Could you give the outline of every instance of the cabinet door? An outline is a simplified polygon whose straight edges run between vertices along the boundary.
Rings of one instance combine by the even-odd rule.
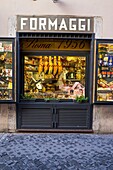
[[[19,104],[18,107],[18,129],[42,129],[47,128],[45,129],[49,128],[49,129],[53,128],[54,125],[53,118],[54,120],[53,115],[53,108],[50,106],[40,104],[40,106],[31,104],[27,105],[29,104]]]
[[[71,104],[73,103],[67,104],[39,104],[41,105],[35,104],[31,104],[26,103],[28,104],[19,104],[18,107],[18,129],[54,129],[83,129],[81,128],[90,129],[91,127],[91,107],[88,103],[80,104]]]
[[[88,104],[81,104],[69,105],[67,104],[62,106],[56,107],[56,125],[57,123],[56,127],[60,129],[60,128],[73,129],[81,129],[83,128],[90,129],[91,119],[91,106]]]

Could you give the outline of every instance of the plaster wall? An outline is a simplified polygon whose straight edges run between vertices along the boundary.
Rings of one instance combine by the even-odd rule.
[[[113,20],[112,22],[113,14],[112,10],[113,4],[113,0],[107,0],[109,1],[103,0],[78,0],[58,0],[58,3],[53,3],[53,1],[51,0],[23,0],[25,1],[21,0],[17,1],[18,0],[3,0],[0,6],[0,31],[0,37],[4,37],[11,36],[10,33],[9,29],[9,24],[8,20],[12,17],[16,16],[17,15],[65,15],[92,16],[98,17],[98,16],[102,19],[103,23],[101,30],[101,37],[104,38],[113,38],[113,29],[112,31],[113,25]],[[99,26],[100,27],[98,23],[100,22],[98,20],[96,30]],[[10,23],[13,24],[14,24],[14,22]]]

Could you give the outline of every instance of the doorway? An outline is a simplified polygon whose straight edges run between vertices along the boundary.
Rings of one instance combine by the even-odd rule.
[[[49,46],[48,44],[48,40],[42,39],[41,41],[38,39],[26,39],[22,38],[24,39],[20,39],[20,44],[19,48],[20,50],[18,58],[19,63],[18,70],[18,92],[17,96],[18,100],[17,106],[18,118],[17,128],[20,129],[91,129],[92,123],[92,104],[91,106],[92,96],[91,90],[92,84],[92,67],[91,44],[91,40],[80,40],[72,41],[53,39],[49,39]],[[79,96],[88,97],[88,101],[85,103],[80,103],[76,102],[76,97]]]

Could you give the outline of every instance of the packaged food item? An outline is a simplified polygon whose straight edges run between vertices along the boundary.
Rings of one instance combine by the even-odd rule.
[[[109,87],[107,81],[103,79],[99,79],[98,81],[98,85],[104,88]]]

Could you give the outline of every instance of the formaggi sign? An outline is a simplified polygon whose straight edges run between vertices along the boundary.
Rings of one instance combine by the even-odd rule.
[[[38,31],[42,32],[45,31],[62,32],[88,32],[92,33],[93,31],[93,17],[87,17],[69,16],[17,16],[17,31]]]

